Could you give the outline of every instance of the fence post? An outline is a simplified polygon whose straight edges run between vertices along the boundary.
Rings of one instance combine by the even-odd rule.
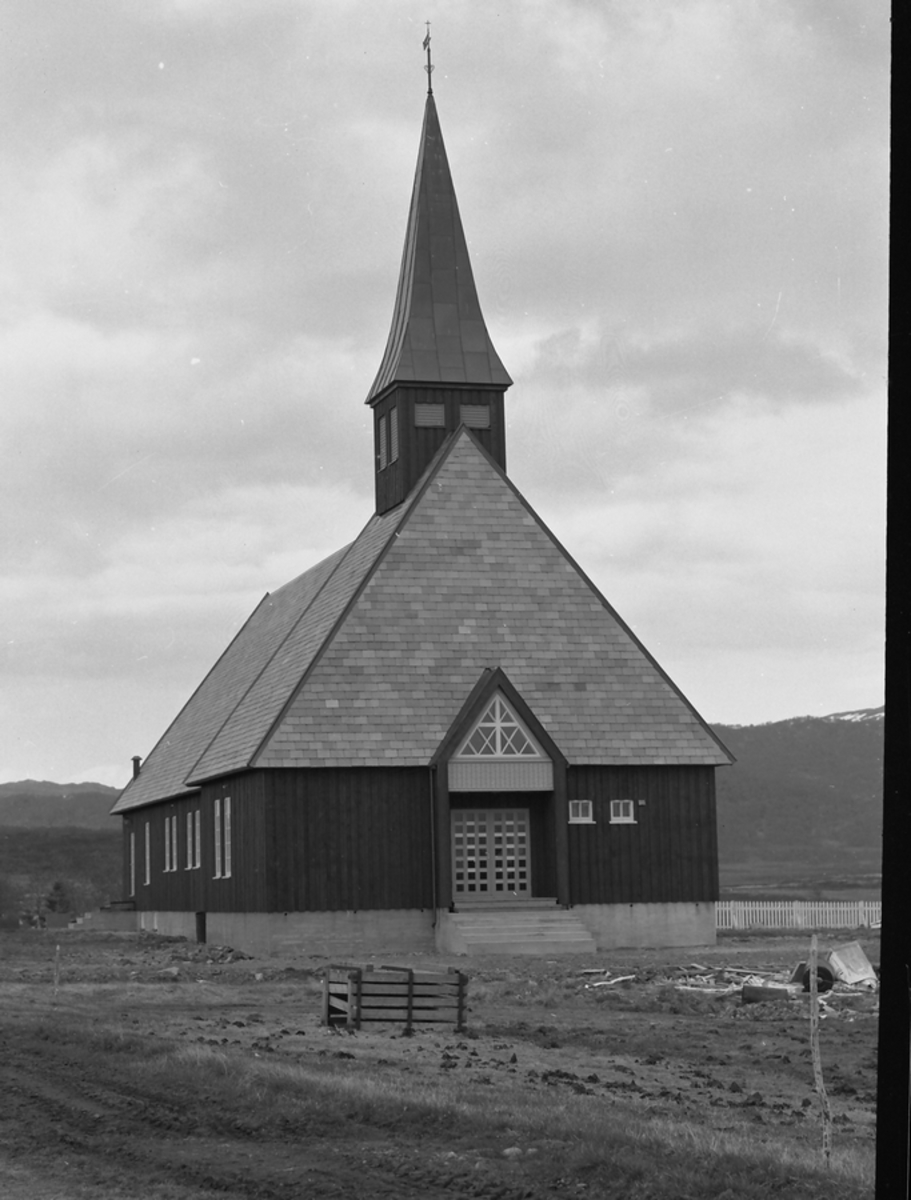
[[[407,990],[406,1030],[406,1033],[410,1035],[413,1031],[414,984],[414,973],[413,969],[408,969]]]
[[[348,974],[348,1010],[346,1026],[350,1030],[360,1028],[362,993],[362,972],[359,968]]]

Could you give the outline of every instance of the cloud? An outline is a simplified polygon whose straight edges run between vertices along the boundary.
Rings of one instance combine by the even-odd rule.
[[[379,364],[392,311],[423,105],[423,18],[403,2],[156,0],[140,5],[8,2],[0,54],[0,116],[6,172],[0,202],[0,374],[3,662],[16,694],[2,699],[8,771],[61,779],[147,751],[260,597],[354,537],[372,509],[372,436],[363,398]],[[881,684],[882,454],[888,227],[888,11],[834,0],[728,5],[702,0],[663,5],[556,0],[485,7],[469,0],[433,23],[434,86],[481,300],[493,339],[516,384],[507,395],[509,474],[678,681],[714,716],[745,721],[878,702]]]

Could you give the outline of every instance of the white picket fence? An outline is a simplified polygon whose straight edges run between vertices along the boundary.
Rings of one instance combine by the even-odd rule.
[[[829,928],[857,928],[878,925],[882,918],[882,901],[809,901],[803,900],[773,901],[734,900],[716,902],[716,928],[720,930],[742,930],[758,928],[807,930]]]

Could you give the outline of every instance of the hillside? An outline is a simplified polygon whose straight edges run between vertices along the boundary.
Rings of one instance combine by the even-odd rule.
[[[879,872],[882,820],[883,708],[835,714],[821,718],[801,717],[755,726],[715,726],[716,733],[738,759],[734,766],[717,771],[719,846],[723,874],[726,866],[782,864],[816,874],[821,870],[853,874]]]
[[[116,831],[119,827],[119,820],[108,815],[121,790],[94,783],[60,784],[44,781],[26,781],[0,784],[0,827],[39,828],[79,827]]]
[[[23,909],[34,911],[58,882],[63,885],[63,895],[73,912],[81,912],[121,896],[121,822],[108,814],[121,791],[96,783],[66,784],[30,780],[0,785],[0,916],[10,918]]]

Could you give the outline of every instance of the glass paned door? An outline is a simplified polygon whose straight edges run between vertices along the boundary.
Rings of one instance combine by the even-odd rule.
[[[453,810],[451,814],[453,878],[454,898],[526,899],[531,897],[531,882],[528,810],[494,809],[490,810]]]

